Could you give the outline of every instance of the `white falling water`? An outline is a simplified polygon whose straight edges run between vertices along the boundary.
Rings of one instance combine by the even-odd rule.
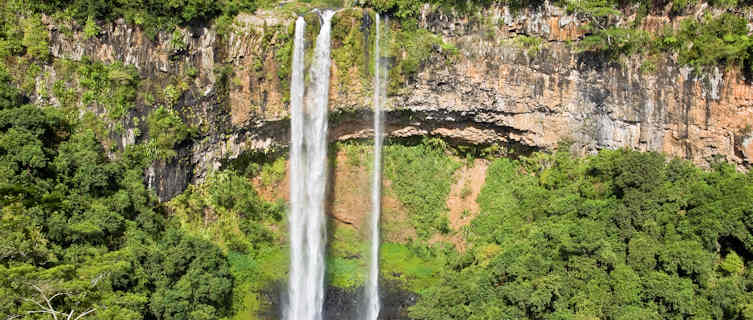
[[[378,12],[376,15],[376,31],[374,55],[375,68],[374,89],[374,155],[371,198],[372,206],[372,211],[370,223],[371,227],[371,237],[369,273],[366,285],[366,307],[365,320],[377,320],[380,309],[380,304],[378,283],[379,277],[379,251],[380,241],[379,222],[381,211],[381,177],[382,155],[383,129],[383,116],[382,107],[386,94],[384,83],[385,83],[386,74],[381,65],[381,50],[380,43],[381,39],[380,20]]]
[[[291,261],[288,294],[288,304],[283,316],[288,320],[321,320],[324,297],[324,280],[325,262],[324,258],[325,228],[324,202],[327,179],[327,120],[330,67],[330,41],[331,21],[334,11],[321,12],[321,29],[316,41],[313,62],[309,71],[310,85],[304,98],[304,36],[305,23],[301,17],[296,22],[291,82],[291,191],[290,230],[291,252]]]
[[[303,312],[305,294],[303,288],[304,271],[303,234],[306,202],[305,187],[305,156],[303,152],[303,130],[304,116],[303,105],[304,83],[304,44],[305,20],[300,16],[296,22],[293,53],[291,81],[291,134],[290,157],[290,199],[289,230],[291,257],[289,275],[288,306],[284,312],[286,319],[293,320]]]

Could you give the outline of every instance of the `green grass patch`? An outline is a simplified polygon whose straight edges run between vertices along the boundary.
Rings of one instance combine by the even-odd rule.
[[[349,226],[330,226],[331,233],[328,240],[327,256],[327,275],[328,283],[334,286],[344,288],[350,288],[363,285],[366,277],[368,264],[368,240],[364,237],[355,229]]]
[[[432,285],[436,280],[437,275],[441,272],[445,263],[444,256],[435,252],[436,250],[427,247],[413,248],[403,244],[393,243],[388,243],[381,244],[380,253],[380,270],[382,275],[385,279],[396,280],[400,282],[406,289],[417,292]]]
[[[228,261],[230,265],[231,272],[235,280],[235,286],[233,289],[233,306],[234,314],[233,319],[256,319],[258,313],[264,305],[270,303],[262,298],[261,294],[261,290],[267,289],[277,281],[284,281],[287,277],[287,272],[289,264],[288,247],[265,247],[252,254],[245,254],[234,252],[228,253]]]
[[[365,281],[367,270],[367,265],[360,259],[351,259],[333,256],[328,256],[326,261],[327,265],[326,274],[328,283],[333,286],[343,288],[351,288],[363,285]]]
[[[369,170],[373,164],[372,162],[373,158],[373,144],[368,143],[354,142],[347,142],[343,143],[338,143],[335,150],[344,152],[346,159],[346,164],[354,168],[364,166],[368,166]]]
[[[333,256],[346,257],[358,256],[362,257],[366,255],[368,246],[366,237],[364,237],[354,228],[347,226],[337,226],[329,228],[332,229],[332,233],[329,237],[329,250],[328,254]]]

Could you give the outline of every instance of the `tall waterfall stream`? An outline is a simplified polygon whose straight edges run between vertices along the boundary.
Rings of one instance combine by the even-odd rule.
[[[290,197],[291,207],[289,217],[291,258],[287,306],[283,313],[287,320],[322,320],[324,296],[325,254],[324,247],[326,243],[325,230],[325,194],[327,182],[327,151],[328,109],[330,69],[330,49],[331,19],[335,12],[330,10],[320,12],[321,28],[316,40],[313,61],[309,71],[310,82],[304,96],[304,41],[305,21],[300,16],[296,22],[291,81],[291,135],[290,164],[291,170]]]
[[[304,75],[305,35],[306,23],[303,17],[296,19],[292,63],[291,85],[290,204],[289,222],[290,242],[290,270],[287,301],[282,317],[288,320],[323,320],[326,231],[325,227],[325,194],[327,187],[327,142],[329,85],[331,60],[330,55],[331,21],[335,11],[326,10],[320,12],[321,28],[316,40],[312,64],[309,70],[309,83],[306,87]],[[371,196],[372,211],[369,222],[370,228],[369,269],[365,288],[363,316],[365,320],[377,320],[380,310],[379,286],[379,223],[381,211],[381,189],[383,126],[383,104],[386,97],[385,83],[387,72],[381,61],[382,49],[382,33],[381,18],[377,13],[374,58],[375,67],[374,78],[374,151]]]
[[[371,196],[372,210],[370,220],[370,228],[371,236],[370,240],[369,269],[368,277],[366,285],[365,302],[366,311],[364,320],[377,320],[380,309],[380,303],[378,282],[379,278],[379,258],[380,236],[379,224],[381,212],[381,189],[383,126],[383,114],[382,109],[386,94],[385,85],[386,71],[381,62],[381,58],[382,50],[380,45],[381,37],[381,20],[378,12],[376,15],[376,31],[374,51],[374,63],[375,67],[374,78],[374,99],[373,103],[374,113],[374,147],[373,170]]]

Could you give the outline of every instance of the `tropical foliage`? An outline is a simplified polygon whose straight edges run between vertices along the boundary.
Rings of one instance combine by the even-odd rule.
[[[498,159],[490,167],[486,183],[479,198],[482,213],[474,220],[471,231],[474,248],[449,260],[440,281],[425,291],[411,314],[417,319],[747,319],[753,316],[750,263],[753,251],[752,219],[753,207],[753,177],[736,171],[731,165],[719,163],[711,171],[703,171],[682,160],[668,160],[658,154],[619,150],[602,152],[598,155],[581,160],[563,153],[534,155],[517,161]]]
[[[56,109],[21,104],[22,99],[10,83],[6,74],[2,73],[0,109],[0,246],[0,317],[31,316],[36,311],[57,312],[78,314],[91,310],[102,319],[140,319],[146,317],[158,319],[212,319],[229,314],[228,303],[233,285],[226,257],[214,243],[184,233],[167,221],[150,192],[143,185],[143,168],[136,151],[128,150],[119,160],[110,160],[92,130],[68,120]]]

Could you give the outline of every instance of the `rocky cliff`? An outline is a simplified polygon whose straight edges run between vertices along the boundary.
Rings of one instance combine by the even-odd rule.
[[[705,165],[720,156],[745,168],[753,159],[753,119],[753,87],[735,69],[701,72],[674,64],[672,57],[661,57],[648,71],[637,57],[616,61],[588,52],[578,52],[574,44],[583,36],[583,20],[558,8],[546,6],[539,9],[514,12],[503,6],[475,14],[452,14],[426,8],[418,24],[440,37],[450,50],[433,45],[415,73],[392,84],[386,115],[387,133],[391,137],[438,136],[456,143],[486,146],[495,144],[509,150],[551,150],[566,141],[573,152],[590,153],[603,148],[628,148],[657,151]],[[150,38],[141,30],[122,21],[104,25],[98,35],[88,38],[74,25],[63,26],[48,20],[52,60],[80,60],[84,57],[107,63],[121,62],[135,66],[143,79],[140,90],[157,98],[139,100],[122,123],[124,130],[113,136],[120,147],[148,137],[144,123],[132,120],[144,116],[161,103],[177,111],[186,123],[198,132],[178,145],[177,156],[155,162],[147,172],[147,180],[163,201],[177,195],[188,183],[203,179],[209,171],[248,152],[271,150],[288,144],[287,80],[290,26],[295,15],[262,10],[253,15],[240,15],[229,31],[207,26],[194,26]],[[340,12],[334,22],[334,51],[358,47],[357,54],[334,59],[330,94],[332,140],[356,139],[370,136],[371,84],[368,76],[372,27],[370,10],[354,8]],[[61,72],[58,63],[46,64],[43,75],[37,77],[37,92],[52,92]],[[677,21],[663,16],[649,16],[642,21],[648,31]],[[60,104],[59,98],[38,93],[33,99],[54,105]],[[162,93],[166,87],[179,88],[174,100]],[[532,45],[516,41],[523,36],[540,39]],[[394,56],[405,53],[394,49]]]

